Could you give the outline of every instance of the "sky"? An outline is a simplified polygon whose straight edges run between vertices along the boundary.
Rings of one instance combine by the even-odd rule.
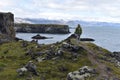
[[[120,0],[0,0],[0,12],[11,12],[16,16],[14,17],[29,18],[38,18],[53,19],[58,20],[56,19],[71,20],[79,20],[96,21],[109,22],[113,22],[120,23]]]

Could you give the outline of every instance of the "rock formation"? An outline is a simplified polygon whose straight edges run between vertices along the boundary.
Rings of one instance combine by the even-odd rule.
[[[96,74],[96,73],[95,69],[90,68],[87,66],[85,66],[76,71],[68,73],[67,78],[67,80],[86,80],[84,79],[88,78],[92,76],[95,76]]]
[[[66,34],[70,32],[69,29],[68,25],[64,25],[52,24],[31,24],[23,23],[25,24],[20,23],[22,24],[15,24],[15,28],[16,32],[20,32],[29,33],[47,33],[56,34],[57,33],[62,34]]]
[[[15,36],[14,25],[14,15],[11,13],[0,13],[0,42],[4,42],[14,40]]]
[[[34,39],[51,39],[53,37],[48,37],[42,36],[39,34],[36,35],[31,38]]]

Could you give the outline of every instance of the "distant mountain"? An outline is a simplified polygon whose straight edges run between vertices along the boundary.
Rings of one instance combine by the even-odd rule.
[[[83,26],[91,26],[89,27],[93,26],[100,27],[104,26],[107,27],[105,26],[112,27],[118,27],[119,26],[120,28],[120,23],[116,23],[106,22],[99,22],[95,21],[97,22],[93,21],[85,21],[75,20],[71,20],[73,21],[69,21],[66,23],[72,27],[77,26],[77,24],[79,24]]]
[[[26,23],[39,24],[66,24],[73,28],[77,26],[77,24],[81,24],[83,26],[94,26],[98,27],[103,26],[109,26],[107,27],[111,26],[116,27],[116,26],[120,26],[120,23],[104,22],[90,21],[74,20],[66,20],[68,21],[62,20],[53,20],[40,18],[35,19],[37,18],[17,18],[19,17],[15,18],[15,23]]]
[[[30,21],[25,19],[26,18],[19,18],[17,17],[14,19],[15,23],[34,23]]]
[[[15,23],[27,23],[40,24],[65,24],[67,23],[63,20],[52,20],[40,18],[15,18]]]

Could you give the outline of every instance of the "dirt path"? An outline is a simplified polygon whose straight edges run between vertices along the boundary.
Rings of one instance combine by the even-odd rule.
[[[93,53],[93,50],[91,50],[86,46],[83,44],[81,44],[83,48],[87,50],[89,54],[87,55],[89,59],[93,65],[97,65],[97,68],[96,69],[99,73],[99,75],[96,80],[101,80],[101,78],[105,78],[105,79],[109,80],[112,75],[110,71],[107,70],[107,66],[99,61],[97,57],[97,53],[96,55],[94,51]]]

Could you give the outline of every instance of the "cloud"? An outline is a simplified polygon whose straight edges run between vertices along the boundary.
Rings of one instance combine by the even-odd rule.
[[[120,22],[120,9],[119,11],[120,5],[119,6],[120,0],[1,0],[0,5],[1,12],[2,11],[12,11],[15,15],[17,17],[26,17],[41,18],[58,19],[77,19],[88,20],[107,21],[116,22]]]
[[[0,2],[0,8],[1,8],[13,5],[15,3],[9,0],[3,0],[1,1]]]

